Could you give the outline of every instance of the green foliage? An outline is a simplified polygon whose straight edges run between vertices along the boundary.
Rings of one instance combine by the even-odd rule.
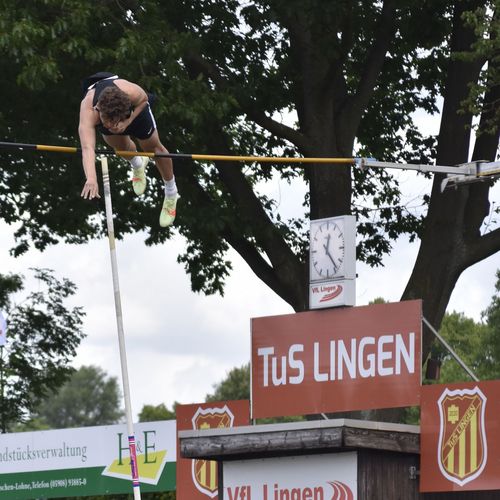
[[[495,294],[491,297],[491,302],[482,314],[483,321],[478,323],[460,313],[446,314],[439,332],[480,380],[500,379],[500,270],[498,270],[496,276]],[[436,341],[430,354],[435,358],[441,360],[442,364],[440,383],[468,380],[468,376],[445,349]]]
[[[2,376],[2,389],[0,411],[1,427],[3,432],[10,429],[16,423],[23,422],[42,400],[64,383],[74,370],[68,365],[76,353],[76,349],[84,336],[81,330],[83,312],[80,307],[67,308],[66,302],[76,291],[75,285],[67,279],[57,280],[50,269],[34,269],[33,274],[37,282],[37,290],[25,294],[21,302],[15,303],[15,299],[23,289],[25,278],[21,275],[0,275],[0,307],[7,312],[8,329],[7,334],[8,344],[3,350],[0,368]]]
[[[433,140],[416,131],[411,114],[418,109],[436,113],[436,97],[442,86],[444,62],[447,56],[446,38],[450,30],[450,2],[401,1],[394,15],[395,30],[382,71],[371,84],[373,96],[356,103],[372,49],[380,36],[381,2],[365,1],[309,2],[307,8],[298,0],[251,1],[152,0],[116,2],[106,1],[93,4],[79,0],[38,0],[22,5],[16,0],[4,0],[0,14],[0,91],[5,101],[0,116],[0,134],[10,141],[75,144],[80,93],[79,80],[96,70],[111,69],[157,93],[156,116],[163,141],[178,151],[240,154],[351,155],[355,139],[360,153],[391,161],[410,157],[431,162],[435,151]],[[305,264],[307,243],[306,218],[309,214],[309,202],[318,187],[310,185],[311,192],[297,206],[298,215],[281,220],[276,201],[259,193],[261,184],[272,180],[274,174],[288,180],[295,178],[310,182],[309,169],[279,165],[230,166],[245,185],[254,188],[262,213],[256,213],[252,201],[222,167],[177,162],[176,171],[182,195],[177,228],[190,241],[179,259],[191,274],[193,290],[221,294],[230,267],[225,256],[229,243],[239,250],[255,247],[256,253],[268,254],[269,220],[300,263]],[[0,212],[6,222],[20,222],[14,254],[24,253],[31,244],[42,249],[58,240],[81,242],[103,234],[102,202],[88,203],[78,199],[83,177],[79,157],[1,152],[2,169],[0,176]],[[395,238],[406,232],[414,239],[422,230],[423,216],[402,206],[398,181],[384,172],[354,172],[353,211],[359,218],[360,245],[357,258],[377,266]],[[162,243],[172,231],[161,231],[151,222],[157,219],[159,182],[142,200],[134,199],[129,189],[126,168],[112,168],[113,204],[117,214],[128,213],[115,221],[117,235],[146,229],[149,244]],[[269,117],[288,116],[292,111],[299,121],[293,127],[270,122]],[[200,212],[211,214],[199,225]],[[321,115],[331,108],[333,116]]]
[[[230,400],[235,400],[250,399],[250,364],[248,363],[238,368],[234,368],[229,372],[224,380],[214,386],[214,393],[206,395],[205,400],[208,402]]]
[[[117,377],[108,377],[102,368],[91,366],[82,366],[72,374],[70,379],[61,387],[42,402],[35,413],[36,417],[53,429],[117,424],[125,414],[120,408],[121,397]]]
[[[454,312],[445,315],[440,329],[440,333],[470,369],[481,379],[495,378],[494,371],[494,365],[499,363],[500,359],[494,360],[487,354],[490,349],[488,345],[489,337],[489,325],[481,323],[477,323],[472,319],[465,317],[463,313]],[[441,373],[439,383],[443,383],[459,381],[470,380],[467,374],[438,341],[436,341],[431,351],[431,355],[442,362]]]
[[[29,420],[25,422],[17,423],[12,426],[9,430],[11,432],[32,432],[37,431],[50,430],[50,426],[41,418],[30,416]]]
[[[500,379],[500,270],[497,270],[496,276],[497,280],[495,287],[495,295],[492,297],[491,302],[487,308],[483,313],[483,320],[486,322],[487,328],[484,345],[483,364],[485,371],[487,371],[485,378],[492,378]]]
[[[151,405],[144,405],[139,415],[139,422],[149,422],[165,420],[171,420],[176,418],[175,409],[178,403],[174,403],[174,409],[170,410],[166,407],[164,403],[155,406]]]
[[[462,113],[468,111],[476,114],[486,108],[488,114],[478,128],[477,133],[495,135],[497,130],[497,124],[500,118],[500,112],[495,103],[497,88],[500,82],[500,59],[499,55],[500,43],[500,21],[499,12],[500,2],[496,0],[488,0],[480,7],[464,14],[465,19],[478,35],[478,40],[474,44],[472,53],[459,53],[456,57],[467,61],[476,58],[489,63],[483,67],[479,81],[471,86],[471,91],[468,99],[464,101]]]

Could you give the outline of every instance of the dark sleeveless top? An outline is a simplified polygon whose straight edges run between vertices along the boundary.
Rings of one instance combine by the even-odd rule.
[[[107,129],[100,122],[96,127],[103,135],[132,135],[140,139],[148,139],[156,128],[156,124],[152,115],[150,108],[155,99],[155,95],[148,92],[148,104],[136,118],[132,122],[126,130],[120,134],[115,134]],[[82,82],[82,88],[84,97],[90,90],[95,89],[92,106],[96,106],[100,95],[105,88],[115,85],[114,81],[120,78],[115,74],[108,72],[100,72],[86,78]]]
[[[96,83],[93,87],[95,91],[94,94],[92,104],[94,108],[96,106],[101,93],[104,89],[108,87],[115,86],[114,80],[118,79],[118,77],[111,79],[104,79]]]
[[[95,88],[96,84],[106,79],[110,79],[108,82],[119,78],[116,74],[108,72],[99,72],[85,78],[81,83],[82,87],[83,95],[84,97],[90,89],[91,90]]]
[[[107,72],[99,72],[86,78],[82,81],[83,95],[85,96],[89,90],[95,89],[92,105],[95,107],[98,101],[100,95],[103,90],[108,87],[115,85],[114,81],[121,78],[119,76],[113,73]],[[148,99],[148,103],[152,106],[155,99],[155,94],[147,92]]]

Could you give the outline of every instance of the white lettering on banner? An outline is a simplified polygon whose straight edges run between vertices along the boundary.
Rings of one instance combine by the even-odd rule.
[[[343,341],[339,341],[337,369],[338,373],[338,380],[344,380],[343,371],[343,367],[344,365],[349,373],[351,379],[356,378],[356,339],[351,339],[351,355],[350,357]]]
[[[264,368],[263,375],[263,386],[266,387],[269,385],[268,361],[269,356],[273,354],[274,354],[274,348],[270,347],[266,348],[259,348],[258,351],[258,356],[263,356],[264,358],[263,364]]]
[[[364,351],[366,345],[375,345],[375,337],[363,337],[360,341],[359,345],[358,354],[358,366],[359,372],[362,378],[375,377],[375,354],[372,352],[365,356]],[[368,369],[363,362],[368,361]]]
[[[385,376],[392,375],[393,371],[392,367],[384,367],[384,360],[388,360],[392,358],[392,353],[388,351],[384,351],[384,345],[393,342],[393,336],[388,335],[384,335],[379,338],[378,345],[378,372],[381,376]]]
[[[286,385],[287,369],[287,363],[286,356],[281,356],[281,376],[279,379],[277,372],[278,358],[273,356],[272,360],[272,381],[274,386]]]
[[[290,377],[289,381],[291,385],[292,384],[299,384],[303,382],[304,378],[304,365],[303,361],[294,359],[294,354],[297,352],[303,352],[305,347],[301,344],[293,344],[289,350],[289,362],[290,368],[298,370],[298,375]]]
[[[294,344],[289,348],[288,357],[288,366],[293,370],[297,370],[299,374],[289,377],[288,382],[291,384],[299,384],[303,382],[304,378],[304,364],[302,360],[295,359],[294,354],[298,352],[303,352],[305,347],[301,344]],[[281,356],[281,375],[278,379],[277,369],[278,357],[271,357],[271,378],[274,386],[286,385],[287,381],[287,364],[286,356]],[[264,368],[263,379],[264,388],[269,386],[269,357],[274,354],[274,347],[258,348],[258,356],[262,356],[264,360],[263,364]]]
[[[320,347],[318,342],[314,342],[314,360],[313,364],[314,368],[314,380],[318,382],[328,381],[328,374],[326,373],[320,373],[319,370],[319,351]]]
[[[371,336],[346,340],[331,340],[328,344],[328,357],[321,352],[325,345],[317,341],[313,343],[313,367],[312,374],[315,382],[324,382],[349,379],[382,377],[394,375],[399,375],[403,372],[410,374],[415,373],[416,367],[415,351],[415,332],[409,332],[406,336],[402,334],[395,334],[383,335],[377,339]],[[275,348],[271,346],[258,348],[257,353],[262,363],[262,379],[263,387],[268,387],[270,382],[274,386],[290,384],[301,384],[305,378],[305,362],[298,356],[306,351],[306,347],[302,344],[294,344],[289,347],[287,355],[275,356]],[[322,358],[329,363],[321,363]],[[293,375],[289,374],[288,370],[293,371]]]
[[[414,359],[414,350],[408,352],[401,336],[396,336],[396,343],[395,364],[396,374],[401,374],[401,357],[403,357],[409,373],[414,373],[415,366]],[[415,339],[411,338],[411,347],[414,349],[414,340]],[[413,366],[413,370],[409,369]],[[410,336],[414,335],[412,332]]]

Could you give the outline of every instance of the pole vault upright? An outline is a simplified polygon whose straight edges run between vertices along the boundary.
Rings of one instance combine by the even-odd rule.
[[[131,463],[131,473],[133,488],[134,500],[141,500],[140,487],[136,450],[135,436],[133,426],[132,414],[127,362],[125,344],[121,303],[118,274],[116,255],[114,229],[108,163],[107,157],[101,155],[100,160],[102,168],[103,181],[104,185],[105,206],[108,236],[110,252],[113,282],[116,317],[123,387],[126,417],[130,459]]]

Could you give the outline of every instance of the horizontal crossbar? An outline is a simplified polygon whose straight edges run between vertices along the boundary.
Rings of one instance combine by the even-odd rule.
[[[253,156],[208,155],[204,154],[162,153],[134,151],[126,151],[106,149],[96,149],[94,153],[104,155],[117,155],[125,157],[136,156],[144,156],[152,158],[161,158],[182,159],[206,161],[224,161],[247,162],[286,163],[319,163],[342,164],[355,164],[355,158],[329,158],[321,157],[315,158],[293,157]],[[44,151],[49,152],[81,154],[81,148],[61,146],[0,142],[0,148]]]
[[[468,182],[468,179],[477,179],[487,177],[494,178],[500,175],[500,162],[476,161],[455,166],[449,166],[414,164],[407,164],[378,161],[372,158],[338,158],[316,157],[284,157],[262,156],[242,156],[172,153],[161,153],[104,149],[96,149],[95,153],[101,155],[116,155],[124,157],[141,156],[152,158],[167,158],[215,162],[219,161],[272,163],[331,164],[355,165],[361,168],[384,168],[419,171],[425,173],[441,173],[455,176],[454,182]],[[0,148],[8,149],[31,150],[62,153],[82,154],[81,148],[63,146],[28,144],[9,142],[0,142]]]

